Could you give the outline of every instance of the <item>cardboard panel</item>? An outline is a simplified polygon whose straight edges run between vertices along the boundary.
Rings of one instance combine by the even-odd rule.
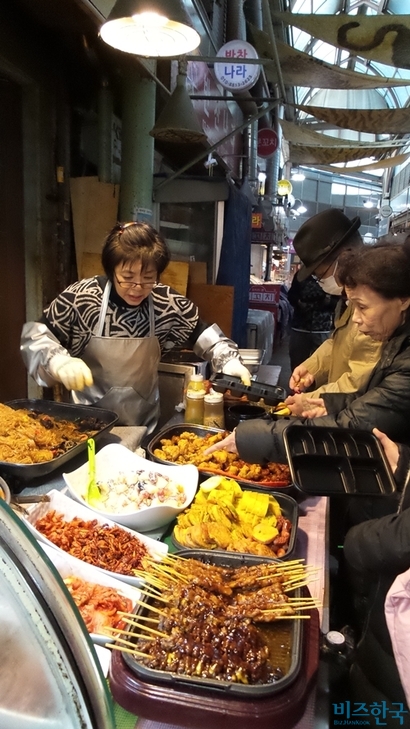
[[[217,323],[227,337],[231,337],[234,295],[234,287],[228,286],[189,283],[187,296],[198,306],[200,317],[209,324]]]
[[[81,259],[81,265],[79,269],[79,278],[90,278],[97,275],[103,275],[104,273],[103,267],[101,263],[101,258],[100,254],[84,252]]]
[[[83,277],[83,253],[89,253],[100,254],[105,238],[117,221],[119,196],[119,186],[108,183],[101,183],[97,177],[81,177],[79,178],[71,178],[70,185],[77,267],[79,279]]]
[[[196,283],[203,284],[207,284],[207,264],[204,262],[199,262],[195,261],[189,263],[189,284]]]
[[[161,282],[169,286],[174,289],[179,293],[186,296],[188,284],[189,264],[188,262],[171,261],[164,272],[161,275]]]

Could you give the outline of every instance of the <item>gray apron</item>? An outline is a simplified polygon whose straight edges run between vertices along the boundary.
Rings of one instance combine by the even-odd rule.
[[[102,336],[112,283],[108,281],[105,288],[97,327],[81,357],[92,371],[94,384],[79,391],[72,391],[72,400],[78,404],[89,404],[116,412],[119,417],[118,425],[132,426],[130,425],[146,426],[149,433],[156,427],[159,414],[158,367],[161,355],[159,342],[155,334],[154,308],[151,294],[149,298],[149,311],[150,329],[149,336],[141,338],[121,338]]]

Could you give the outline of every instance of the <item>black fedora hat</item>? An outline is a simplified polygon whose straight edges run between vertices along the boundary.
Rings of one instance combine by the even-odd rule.
[[[298,230],[293,241],[293,246],[302,263],[297,277],[301,281],[305,279],[333,252],[350,238],[359,228],[361,224],[360,218],[356,217],[351,220],[340,210],[335,208],[330,208],[315,215],[308,219]]]

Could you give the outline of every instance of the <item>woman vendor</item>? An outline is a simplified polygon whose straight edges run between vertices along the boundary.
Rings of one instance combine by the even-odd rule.
[[[262,463],[266,461],[287,462],[282,435],[288,424],[333,427],[356,428],[370,431],[376,427],[394,440],[410,439],[408,426],[410,414],[410,245],[406,241],[404,244],[379,244],[361,247],[339,258],[339,278],[354,309],[353,320],[357,325],[360,332],[383,344],[381,356],[366,385],[354,393],[328,393],[316,401],[318,406],[325,408],[325,416],[314,418],[291,418],[270,423],[264,420],[251,420],[242,423],[223,441],[209,449],[208,454],[221,447],[237,453],[246,462]]]
[[[210,361],[214,370],[241,377],[244,384],[250,384],[250,373],[241,361],[237,345],[225,336],[216,324],[209,326],[200,320],[196,304],[158,281],[169,262],[170,254],[164,239],[151,225],[141,222],[116,224],[107,237],[102,252],[102,264],[106,275],[81,280],[69,286],[46,308],[40,321],[26,323],[23,328],[21,342],[22,356],[29,372],[39,385],[48,387],[59,381],[71,392],[72,400],[78,404],[89,404],[117,412],[120,425],[145,425],[151,433],[159,418],[158,367],[162,352],[183,344],[191,344],[196,354]]]

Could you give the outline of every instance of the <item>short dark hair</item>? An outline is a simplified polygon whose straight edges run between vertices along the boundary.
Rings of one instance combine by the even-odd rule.
[[[132,263],[136,261],[141,261],[142,270],[146,269],[151,263],[155,266],[158,276],[164,271],[170,260],[170,252],[164,238],[155,228],[148,223],[135,221],[128,223],[117,223],[107,236],[103,247],[101,259],[104,270],[109,279],[113,279],[115,268],[122,263]]]
[[[387,299],[393,299],[399,297],[410,297],[410,241],[401,244],[387,243],[379,243],[372,245],[364,245],[348,253],[344,253],[339,259],[337,276],[344,287],[353,288],[359,285],[365,285]]]

